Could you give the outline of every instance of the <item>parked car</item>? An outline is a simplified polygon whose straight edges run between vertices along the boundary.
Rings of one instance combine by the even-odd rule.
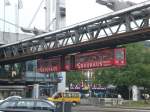
[[[54,103],[47,100],[39,99],[31,99],[33,98],[28,99],[20,98],[22,99],[12,100],[7,100],[1,103],[0,106],[0,112],[8,111],[17,112],[15,111],[20,112],[28,112],[37,111],[41,112],[39,111],[50,112],[54,112],[56,111],[56,107]]]
[[[11,100],[16,100],[22,98],[21,96],[10,96],[2,100],[0,100],[0,103],[4,102],[2,101]]]

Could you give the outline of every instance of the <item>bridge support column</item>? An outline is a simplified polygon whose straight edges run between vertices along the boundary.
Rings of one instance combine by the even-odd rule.
[[[149,16],[143,19],[144,22],[144,25],[142,26],[147,27],[149,26]]]
[[[39,98],[39,84],[34,84],[33,87],[32,97],[35,98]]]
[[[131,31],[131,23],[130,25],[131,21],[130,23],[130,17],[127,15],[125,15],[125,23],[126,31]]]
[[[137,86],[135,85],[133,86],[132,87],[132,97],[133,101],[138,101],[139,99],[139,90]]]
[[[61,81],[62,82],[58,83],[58,87],[57,91],[61,92],[65,92],[66,86],[66,72],[60,72],[59,71],[58,76],[59,77]]]

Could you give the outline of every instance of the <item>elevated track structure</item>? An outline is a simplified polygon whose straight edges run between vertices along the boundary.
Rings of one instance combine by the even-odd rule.
[[[147,1],[119,11],[114,12],[101,16],[92,19],[61,29],[57,30],[53,32],[46,33],[36,36],[31,39],[25,39],[21,41],[18,41],[14,43],[0,46],[0,65],[14,63],[29,60],[41,58],[47,58],[52,56],[65,55],[76,53],[84,51],[98,49],[103,48],[116,47],[114,46],[135,42],[142,41],[150,39],[150,26],[149,22],[150,18],[150,1]]]

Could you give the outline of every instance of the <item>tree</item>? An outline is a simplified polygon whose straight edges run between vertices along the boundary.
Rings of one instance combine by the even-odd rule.
[[[95,81],[92,81],[98,84],[107,85],[108,84],[112,84],[115,77],[116,70],[112,68],[107,68],[107,69],[106,71],[106,67],[105,69],[99,69],[95,70],[94,74],[93,74],[95,78]]]
[[[67,72],[66,77],[66,81],[68,86],[72,83],[76,84],[81,83],[81,80],[85,80],[85,78],[81,71],[70,71],[72,72]]]
[[[125,45],[127,53],[126,52],[127,61],[127,65],[125,67],[119,68],[108,68],[96,70],[94,73],[95,79],[96,81],[94,82],[107,85],[109,84],[113,84],[117,86],[125,86],[129,87],[133,85],[141,86],[146,88],[150,87],[150,58],[150,48],[145,48],[143,42],[138,42],[140,43],[134,43],[126,45]]]
[[[118,86],[124,86],[129,87],[134,85],[141,86],[149,89],[150,85],[150,48],[145,48],[143,42],[137,42],[139,43],[134,43],[125,45],[126,49],[127,64],[125,67],[117,68],[103,68],[95,70],[92,71],[94,71],[93,76],[93,83],[95,83],[105,85],[112,84]],[[81,72],[68,72],[67,75],[67,79],[68,83],[78,83],[85,78],[82,74]]]

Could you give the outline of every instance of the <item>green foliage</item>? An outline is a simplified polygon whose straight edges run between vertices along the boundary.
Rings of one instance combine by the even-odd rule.
[[[126,52],[127,61],[127,65],[125,67],[121,68],[108,68],[96,70],[94,73],[95,78],[96,82],[95,80],[96,83],[101,83],[106,85],[108,84],[112,84],[121,86],[122,85],[129,86],[136,85],[140,86],[149,87],[150,85],[150,50],[149,48],[145,48],[143,42],[139,42],[141,43],[135,43],[126,45],[126,49],[127,53]]]
[[[113,81],[115,77],[116,70],[111,68],[107,68],[107,70],[103,69],[96,70],[93,75],[95,76],[95,81],[93,82],[104,85],[109,84],[111,84]]]
[[[85,78],[83,74],[79,71],[74,71],[70,72],[67,72],[66,75],[66,81],[68,86],[71,82],[72,83],[76,84],[81,83],[81,80],[85,80]]]
[[[143,42],[135,43],[125,45],[126,49],[127,66],[120,68],[108,68],[98,69],[94,71],[93,76],[93,83],[95,83],[105,85],[112,84],[122,86],[130,86],[135,85],[147,87],[150,87],[150,48],[146,48],[145,48]],[[80,81],[85,79],[84,74],[83,76],[81,72],[68,72],[67,75],[67,82],[70,83],[79,83]]]

